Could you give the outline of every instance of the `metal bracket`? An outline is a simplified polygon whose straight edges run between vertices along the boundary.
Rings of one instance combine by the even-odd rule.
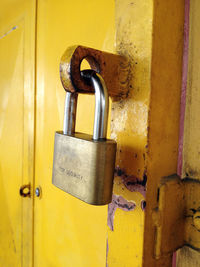
[[[93,70],[94,70],[102,76],[106,84],[108,90],[108,94],[114,99],[124,98],[128,96],[129,89],[130,71],[131,67],[130,63],[127,58],[121,55],[109,53],[104,51],[94,49],[78,45],[69,47],[62,56],[60,64],[60,76],[62,84],[65,90],[72,93],[76,92],[79,93],[94,93],[94,88],[84,80],[81,76],[80,66],[83,59],[87,60]]]
[[[154,255],[157,260],[162,256],[173,253],[175,251],[179,248],[185,245],[192,247],[192,248],[200,251],[200,197],[199,199],[200,191],[200,182],[196,180],[185,178],[187,179],[181,179],[176,175],[171,176],[163,178],[160,185],[158,189],[158,193],[157,197],[158,205],[156,209],[152,213],[152,217],[155,227],[155,246]]]

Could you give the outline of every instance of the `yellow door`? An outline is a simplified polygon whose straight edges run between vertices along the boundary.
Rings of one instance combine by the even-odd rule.
[[[54,266],[58,267],[67,266],[106,266],[141,266],[142,259],[143,217],[145,187],[145,178],[144,157],[146,141],[146,135],[148,92],[148,78],[143,84],[145,88],[145,94],[140,89],[134,97],[131,93],[128,101],[120,102],[114,105],[113,111],[114,122],[111,127],[112,138],[116,138],[119,145],[113,203],[109,206],[97,207],[88,205],[72,197],[53,186],[51,181],[52,171],[54,132],[62,129],[65,93],[59,78],[59,66],[60,58],[67,47],[75,44],[79,44],[116,53],[116,49],[132,58],[132,41],[134,37],[138,54],[136,64],[142,62],[144,54],[148,59],[144,66],[149,66],[151,47],[151,28],[152,4],[150,0],[145,6],[138,1],[133,5],[129,0],[125,5],[120,1],[71,1],[56,1],[50,0],[9,1],[3,0],[0,5],[0,70],[1,74],[0,81],[1,90],[0,95],[0,159],[1,211],[4,215],[1,220],[0,225],[1,236],[0,241],[0,266],[30,266],[45,267]],[[77,123],[77,130],[87,133],[92,133],[93,124],[94,96],[79,96]],[[30,197],[22,198],[19,193],[19,188],[24,185],[31,185]],[[130,33],[122,34],[122,28],[132,23],[134,18],[137,27],[130,26]],[[127,185],[123,180],[125,176],[137,182],[127,189]],[[140,71],[143,67],[142,64],[134,74],[138,83],[143,76]],[[39,198],[34,193],[37,187],[42,191]],[[131,45],[120,46],[121,39]],[[115,34],[119,35],[116,48]],[[129,75],[131,89],[134,84]],[[150,75],[148,67],[144,76]],[[143,25],[143,32],[139,34],[141,25]],[[131,124],[129,120],[137,114]],[[145,17],[141,15],[145,7]],[[133,131],[133,123],[137,130]]]
[[[60,59],[67,47],[76,44],[80,44],[98,49],[104,49],[112,51],[114,43],[114,1],[57,1],[49,1],[38,1],[37,30],[37,75],[36,124],[36,144],[35,187],[40,186],[42,191],[41,198],[36,198],[34,208],[34,263],[36,267],[63,266],[91,266],[100,267],[105,266],[106,262],[107,216],[107,206],[97,207],[86,204],[60,190],[52,185],[52,164],[53,156],[54,134],[56,130],[62,130],[64,109],[65,93],[60,81],[59,70]],[[93,127],[94,101],[94,96],[80,96],[78,103],[77,130],[88,133],[92,132]]]
[[[36,119],[35,172],[35,187],[41,187],[41,197],[35,198],[34,211],[34,266],[40,267],[51,266],[94,267],[110,266],[141,266],[142,261],[144,199],[146,177],[145,170],[145,157],[147,141],[147,122],[149,91],[149,84],[152,28],[151,24],[153,3],[149,0],[145,4],[140,1],[104,1],[82,0],[68,1],[39,0],[37,7],[37,52]],[[115,53],[117,51],[133,59],[130,65],[131,69],[127,79],[130,91],[129,98],[124,101],[113,103],[112,108],[112,117],[109,121],[111,136],[117,140],[118,144],[117,164],[113,203],[109,206],[99,207],[91,206],[80,201],[53,186],[51,181],[52,175],[54,132],[62,129],[65,93],[60,81],[59,72],[60,58],[68,46],[79,44]],[[92,133],[93,126],[94,96],[80,95],[78,103],[78,110],[76,126],[78,131]],[[109,214],[107,227],[107,214]]]
[[[35,1],[30,1],[21,0],[19,1],[1,1],[0,4],[0,191],[0,266],[4,267],[27,266],[31,266],[32,260],[32,198],[22,198],[19,193],[21,186],[33,183],[33,162],[34,140],[34,96],[35,42]]]

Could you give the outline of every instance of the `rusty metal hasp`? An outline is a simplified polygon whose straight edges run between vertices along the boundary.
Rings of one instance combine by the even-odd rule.
[[[127,97],[129,88],[127,87],[128,81],[128,74],[130,66],[129,62],[124,56],[110,53],[78,45],[76,46],[72,46],[67,49],[63,55],[61,59],[60,66],[60,75],[62,84],[65,90],[69,92],[86,93],[94,93],[94,89],[92,85],[86,82],[86,80],[81,77],[81,73],[80,69],[81,63],[85,58],[87,60],[93,70],[100,74],[104,80],[107,87],[109,96],[115,99]]]

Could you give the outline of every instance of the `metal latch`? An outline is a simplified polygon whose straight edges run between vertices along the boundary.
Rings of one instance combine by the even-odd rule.
[[[129,75],[131,66],[129,60],[125,57],[121,55],[115,54],[110,53],[79,45],[68,47],[61,59],[60,66],[60,75],[62,84],[65,90],[72,93],[76,92],[79,93],[94,93],[94,89],[92,85],[86,82],[81,75],[80,69],[81,63],[84,59],[88,62],[91,68],[92,69],[101,75],[104,80],[107,87],[109,96],[114,100],[116,100],[127,97],[129,93],[129,89],[128,84],[130,78]]]
[[[185,244],[193,248],[193,249],[200,250],[200,197],[199,199],[200,191],[200,182],[197,180],[187,178],[181,179],[176,175],[171,176],[163,178],[158,189],[157,199],[158,205],[156,209],[152,213],[152,217],[155,227],[155,242],[154,255],[157,260],[162,256],[169,254],[171,254],[179,248],[183,247]]]

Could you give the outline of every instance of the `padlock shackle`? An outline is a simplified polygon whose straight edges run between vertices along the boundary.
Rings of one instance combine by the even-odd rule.
[[[92,70],[83,70],[85,71],[81,71],[81,76],[89,83],[94,87],[95,95],[95,114],[94,123],[93,136],[93,140],[106,139],[107,130],[107,126],[109,106],[109,98],[106,86],[104,80],[101,76],[101,75]],[[73,93],[68,92],[66,93],[65,106],[64,117],[63,134],[72,135],[75,133],[75,123],[76,117],[77,99],[78,95],[77,93]]]
[[[75,131],[76,116],[77,102],[78,95],[77,93],[73,93],[67,92],[66,94],[65,101],[64,116],[63,133],[64,134],[68,135],[72,135]]]
[[[95,114],[94,123],[93,136],[93,140],[106,139],[107,129],[108,114],[109,108],[109,99],[107,89],[103,78],[97,73],[93,73],[91,77],[92,83],[94,87],[95,91]]]

